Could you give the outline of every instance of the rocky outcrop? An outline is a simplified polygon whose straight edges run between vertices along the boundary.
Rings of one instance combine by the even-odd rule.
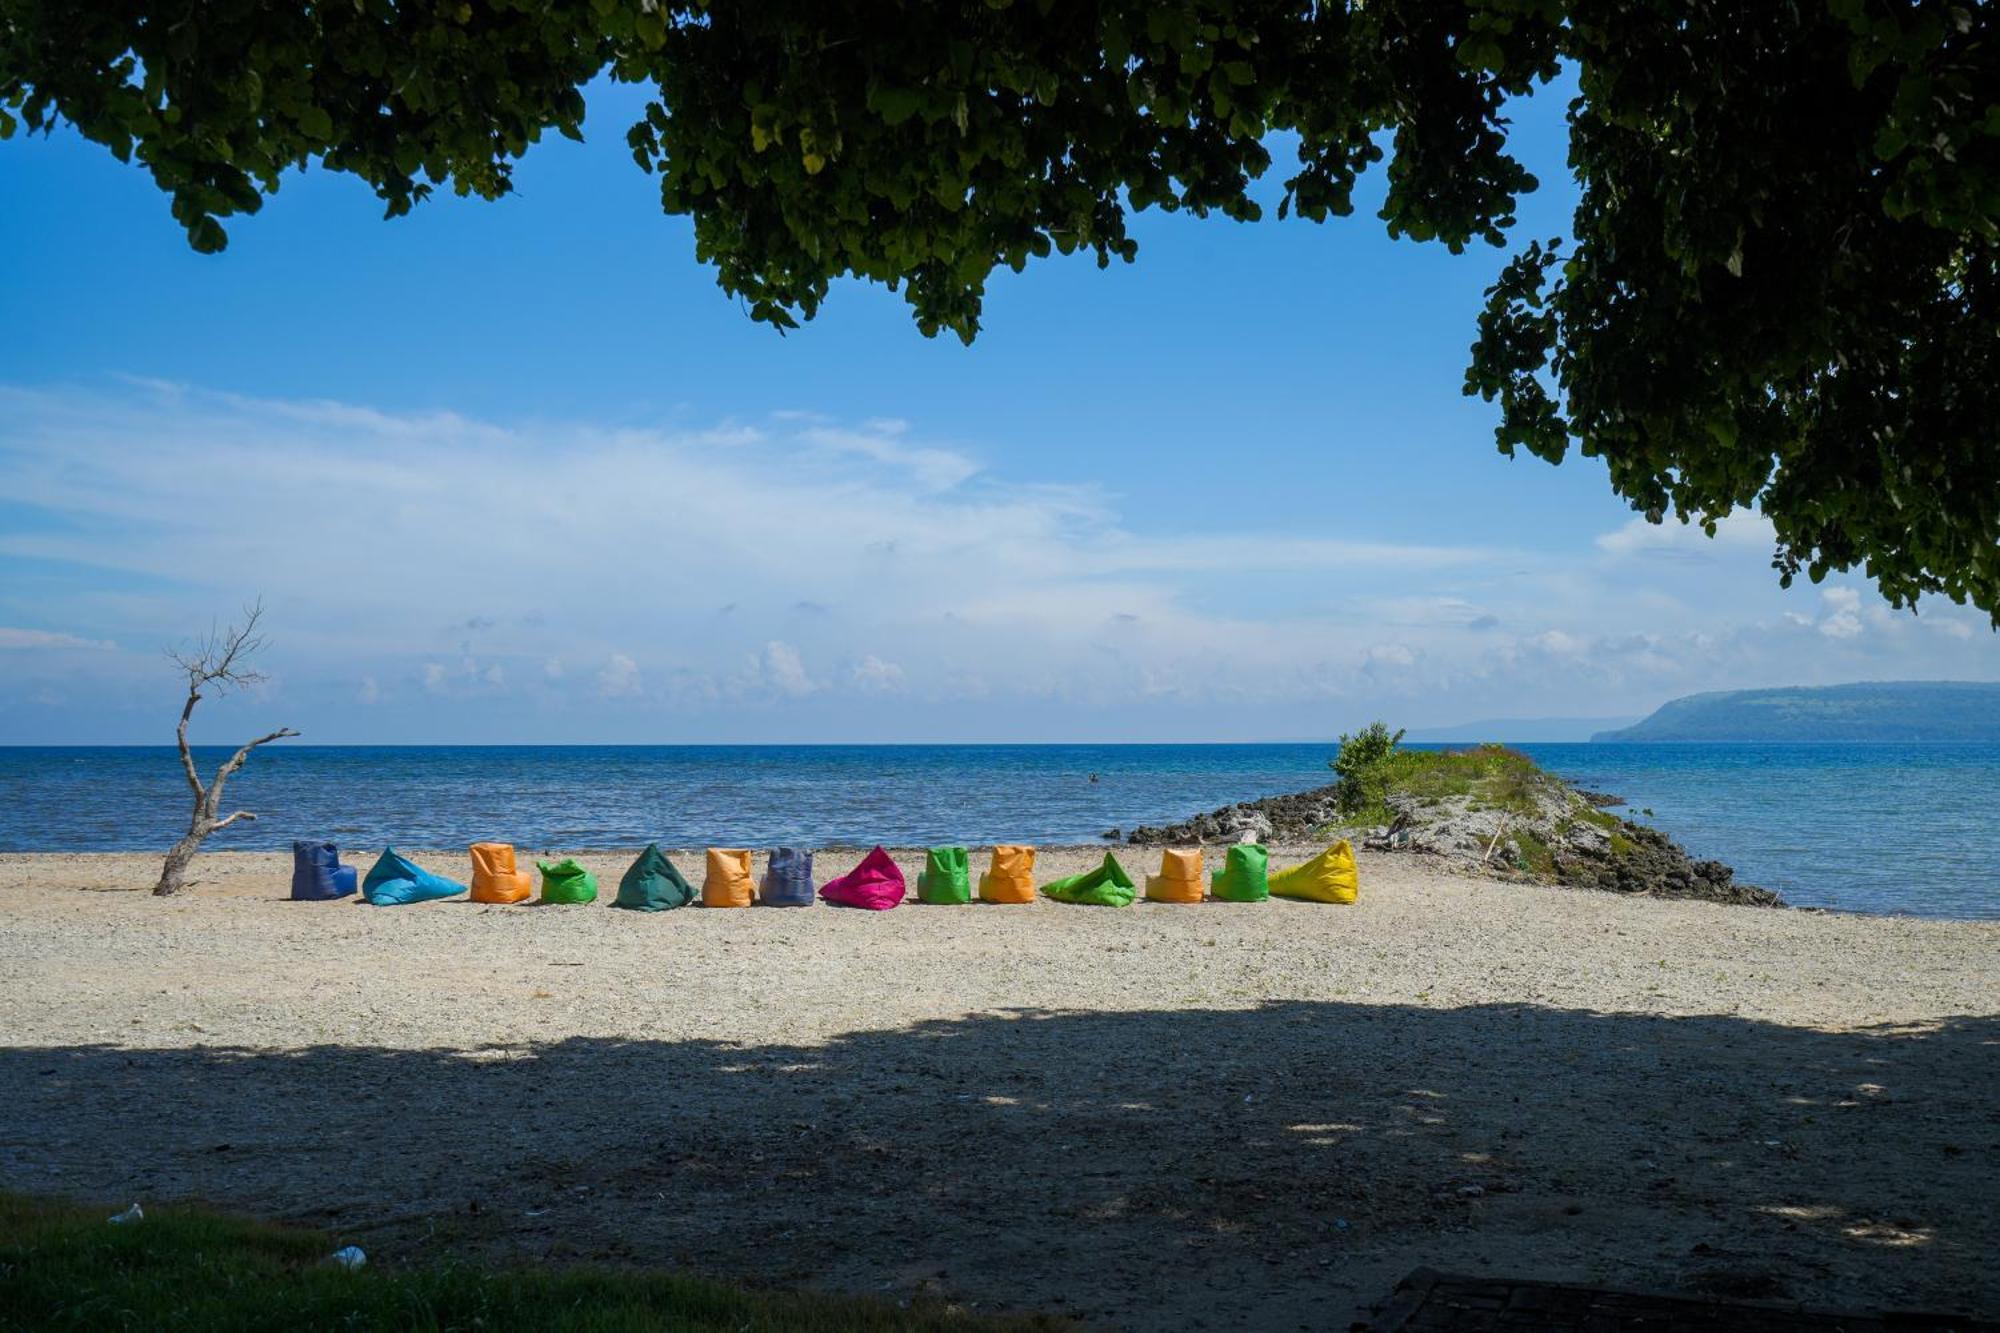
[[[1127,835],[1126,842],[1137,845],[1177,845],[1234,843],[1243,841],[1284,842],[1311,841],[1317,830],[1340,820],[1335,786],[1329,786],[1232,805],[1169,826],[1140,826]]]
[[[1783,906],[1777,893],[1735,881],[1732,869],[1719,861],[1695,859],[1659,829],[1611,815],[1596,806],[1601,794],[1582,792],[1548,774],[1503,808],[1466,795],[1431,797],[1391,792],[1386,802],[1394,818],[1388,826],[1356,827],[1341,814],[1333,786],[1229,806],[1169,826],[1143,826],[1132,831],[1126,841],[1138,845],[1321,841],[1335,835],[1353,838],[1371,850],[1430,855],[1468,872],[1606,891],[1760,906]]]

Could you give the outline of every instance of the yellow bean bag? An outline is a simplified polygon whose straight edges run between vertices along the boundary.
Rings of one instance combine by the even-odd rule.
[[[533,891],[532,877],[528,872],[516,870],[516,852],[511,844],[483,842],[472,844],[469,849],[473,868],[470,886],[470,900],[485,903],[509,904],[524,901]]]
[[[1199,848],[1191,850],[1168,849],[1164,851],[1160,874],[1147,876],[1145,897],[1149,901],[1175,903],[1198,903],[1204,900],[1204,857]]]
[[[1034,847],[1013,845],[996,845],[992,853],[990,870],[980,876],[979,895],[984,903],[1029,903],[1037,897],[1033,876],[1035,853]]]
[[[744,849],[723,849],[709,848],[706,855],[706,872],[702,889],[702,904],[707,907],[749,907],[753,902],[754,888],[751,876],[752,852]]]
[[[1269,890],[1272,896],[1328,903],[1353,904],[1358,898],[1358,869],[1351,845],[1344,839],[1328,848],[1310,861],[1269,876]]]

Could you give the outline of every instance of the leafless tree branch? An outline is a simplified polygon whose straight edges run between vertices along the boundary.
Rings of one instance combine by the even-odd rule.
[[[257,630],[264,611],[260,600],[246,607],[241,625],[218,630],[212,626],[207,635],[187,649],[169,650],[167,655],[186,676],[187,692],[176,733],[180,765],[193,797],[189,831],[168,853],[154,894],[168,896],[184,889],[186,868],[207,836],[240,820],[253,820],[257,817],[249,811],[238,811],[220,819],[217,815],[224,785],[246,762],[254,748],[301,733],[284,727],[246,743],[218,767],[210,783],[203,785],[186,735],[195,709],[207,692],[221,695],[263,682],[267,676],[246,664],[266,643]]]

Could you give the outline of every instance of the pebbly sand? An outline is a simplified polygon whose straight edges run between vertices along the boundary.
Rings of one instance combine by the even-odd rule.
[[[289,857],[224,852],[199,859],[191,896],[152,900],[155,855],[0,855],[0,1184],[107,1202],[191,1197],[334,1230],[382,1262],[463,1256],[660,1264],[772,1283],[939,1296],[973,1306],[1066,1312],[1103,1328],[1344,1328],[1416,1265],[1865,1306],[2000,1308],[2000,924],[1857,917],[1649,900],[1451,877],[1408,857],[1363,856],[1359,905],[1070,906],[619,912],[605,906],[630,852],[582,856],[604,884],[599,904],[548,908],[441,903],[396,909],[285,901]],[[1042,853],[1045,880],[1102,858],[1082,848]],[[463,879],[463,852],[416,858]],[[821,853],[822,881],[857,857]]]

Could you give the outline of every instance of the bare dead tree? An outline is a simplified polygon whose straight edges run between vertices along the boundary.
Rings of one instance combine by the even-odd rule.
[[[161,897],[180,893],[186,886],[186,869],[208,835],[239,821],[255,820],[255,814],[243,809],[218,817],[225,781],[242,767],[255,747],[301,734],[286,727],[248,742],[218,767],[212,779],[204,786],[189,747],[188,729],[195,707],[208,692],[218,696],[262,682],[266,677],[246,664],[265,644],[257,630],[263,612],[261,600],[245,609],[243,624],[219,631],[212,628],[206,637],[185,651],[169,651],[168,656],[187,676],[188,690],[177,732],[180,762],[194,799],[189,831],[168,852],[154,894]]]

